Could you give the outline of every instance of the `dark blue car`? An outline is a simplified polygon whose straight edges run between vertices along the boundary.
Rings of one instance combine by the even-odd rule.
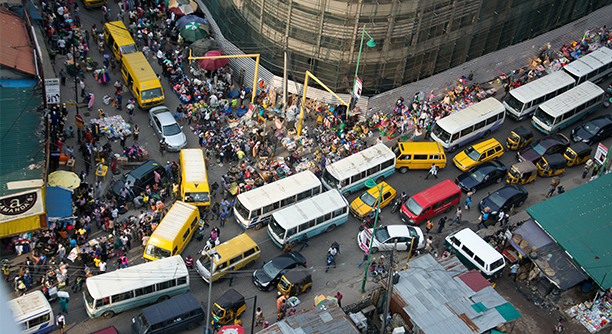
[[[509,184],[490,194],[479,203],[479,209],[482,214],[488,206],[491,215],[497,215],[501,208],[506,213],[513,207],[520,207],[527,200],[528,194],[527,190],[523,186],[516,184]]]
[[[292,269],[298,266],[306,267],[307,263],[306,260],[302,254],[296,251],[293,251],[288,253],[282,254],[265,263],[263,266],[255,271],[252,278],[254,284],[262,291],[271,291],[275,289],[281,277],[287,270]]]
[[[507,174],[507,169],[501,162],[494,160],[496,161],[489,161],[473,167],[456,177],[455,182],[464,192],[469,192],[475,193],[477,189],[479,189],[494,183],[500,183]]]

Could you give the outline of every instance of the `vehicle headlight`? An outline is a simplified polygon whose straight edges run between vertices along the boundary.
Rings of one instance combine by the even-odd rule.
[[[269,282],[260,282],[260,284],[264,287],[268,286],[269,284]]]
[[[492,215],[494,216],[498,214],[498,212],[496,211],[492,211],[491,214]]]

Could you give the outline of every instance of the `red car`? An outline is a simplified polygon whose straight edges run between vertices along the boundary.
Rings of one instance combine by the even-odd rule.
[[[520,162],[529,161],[536,163],[542,156],[557,153],[563,154],[569,145],[569,139],[562,134],[554,134],[545,137],[537,141],[532,142],[531,144],[523,148],[517,152],[517,158]]]

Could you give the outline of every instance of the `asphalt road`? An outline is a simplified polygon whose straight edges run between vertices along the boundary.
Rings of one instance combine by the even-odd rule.
[[[313,276],[313,291],[299,297],[304,302],[299,308],[311,307],[313,298],[319,294],[334,295],[338,290],[344,295],[343,306],[356,302],[366,295],[359,292],[365,268],[356,268],[364,253],[358,248],[356,239],[360,222],[351,216],[348,221],[331,232],[312,238],[303,252]],[[252,270],[240,270],[232,287],[248,298],[246,314],[241,318],[248,333],[254,306],[252,297],[257,295],[257,306],[261,307],[268,321],[274,323],[276,316],[276,292],[260,292],[251,281],[252,271],[268,260],[280,254],[281,250],[270,240],[266,229],[246,231],[261,247],[261,256]],[[131,319],[140,309],[129,310],[110,319],[91,319],[86,315],[81,295],[73,294],[68,307],[67,324],[67,333],[88,333],[113,325],[122,333],[130,333]],[[460,172],[452,163],[453,154],[448,154],[448,167],[439,171],[437,179],[424,180],[428,170],[410,171],[406,174],[396,173],[385,180],[399,192],[406,191],[409,195],[413,195],[445,179],[453,180]],[[158,150],[158,140],[148,124],[147,112],[137,110],[135,121],[141,128],[140,141],[149,151],[149,157],[163,164],[167,161],[178,161],[178,154],[166,152],[163,158]],[[476,228],[478,215],[477,204],[488,192],[497,189],[501,185],[493,185],[475,193],[472,210],[463,214],[463,224],[448,226],[439,234],[434,234],[435,245],[440,245],[444,237],[455,230],[467,227]],[[112,116],[121,112],[111,107],[102,104],[102,96],[114,94],[112,83],[120,77],[118,70],[116,75],[111,74],[112,81],[106,84],[96,83],[90,73],[85,76],[88,89],[96,94],[92,116],[97,116],[96,110],[101,107]],[[538,178],[534,183],[524,186],[529,192],[529,198],[521,208],[517,208],[515,214],[545,199],[550,179]],[[209,285],[204,282],[196,272],[191,271],[191,289],[197,300],[206,305]],[[581,179],[582,167],[568,168],[561,181],[567,190],[583,184],[585,180]],[[325,273],[325,253],[334,240],[341,244],[341,252],[337,259],[338,266]],[[93,23],[101,27],[101,9],[86,10],[81,4],[81,21],[86,29],[90,29]],[[221,240],[225,241],[245,231],[232,218],[221,230]],[[504,144],[509,134],[519,123],[507,118],[503,126],[491,135]],[[165,105],[174,111],[180,102],[163,78],[166,101]],[[380,224],[384,225],[401,224],[398,214],[391,214],[390,207],[383,209]],[[227,171],[227,163],[224,167],[216,166],[208,169],[209,183],[216,181]],[[212,284],[212,302],[228,289],[228,283],[227,280]],[[142,263],[142,247],[133,244],[133,248],[129,253],[130,265]],[[195,256],[203,244],[193,239],[182,254]],[[188,148],[199,147],[197,138],[186,124],[183,130],[188,137]],[[510,151],[505,153],[499,160],[508,167],[516,162],[515,152]],[[74,88],[62,87],[62,97],[64,102],[74,99]],[[537,139],[544,136],[523,120],[522,125],[532,129]],[[103,57],[94,50],[89,53],[101,64]],[[592,117],[610,112],[602,107]],[[154,71],[161,73],[157,63],[151,58]],[[113,2],[110,6],[115,16],[119,8]],[[70,107],[69,118],[73,124],[74,107]],[[407,253],[399,253],[400,260],[405,261]],[[609,147],[612,143],[612,139],[608,138],[603,142]],[[127,102],[132,96],[126,92],[123,101]],[[76,146],[76,139],[70,139],[67,144]],[[119,143],[113,143],[114,150],[119,152]],[[375,285],[368,280],[366,291]],[[107,187],[111,182],[110,173],[105,182]],[[60,64],[65,59],[58,56],[56,63]],[[360,194],[354,194],[348,198],[350,202]],[[437,230],[438,216],[433,219],[436,225],[433,231]],[[59,310],[59,304],[54,304],[55,313]],[[76,173],[82,169],[77,162]],[[562,132],[568,135],[572,127]],[[114,265],[109,263],[109,270],[114,270]],[[56,65],[56,72],[64,65]],[[201,333],[201,328],[190,333]],[[122,116],[127,119],[125,107]],[[89,182],[93,182],[93,176],[88,176]],[[84,116],[86,123],[91,117]],[[131,138],[126,141],[131,146]],[[395,141],[386,143],[391,146]],[[215,200],[221,199],[219,194]],[[465,197],[463,193],[462,205]]]

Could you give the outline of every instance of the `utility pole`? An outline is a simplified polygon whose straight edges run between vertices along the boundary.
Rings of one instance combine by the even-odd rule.
[[[75,99],[76,115],[79,115],[79,107],[78,102],[79,96],[77,80],[79,74],[78,70],[76,52],[76,46],[73,42],[72,46],[73,48],[73,60],[75,72],[74,80],[75,86]],[[77,141],[80,145],[81,141],[81,128],[77,126]]]
[[[284,63],[283,84],[283,102],[282,115],[286,115],[287,104],[288,76],[288,35],[285,36],[284,57]]]
[[[391,256],[391,262],[389,268],[389,274],[387,284],[387,295],[386,297],[382,324],[380,333],[383,334],[385,333],[385,329],[387,325],[387,318],[389,313],[390,301],[392,293],[393,281],[393,270],[395,265],[394,261],[397,245],[397,238],[394,243],[394,247]]]

